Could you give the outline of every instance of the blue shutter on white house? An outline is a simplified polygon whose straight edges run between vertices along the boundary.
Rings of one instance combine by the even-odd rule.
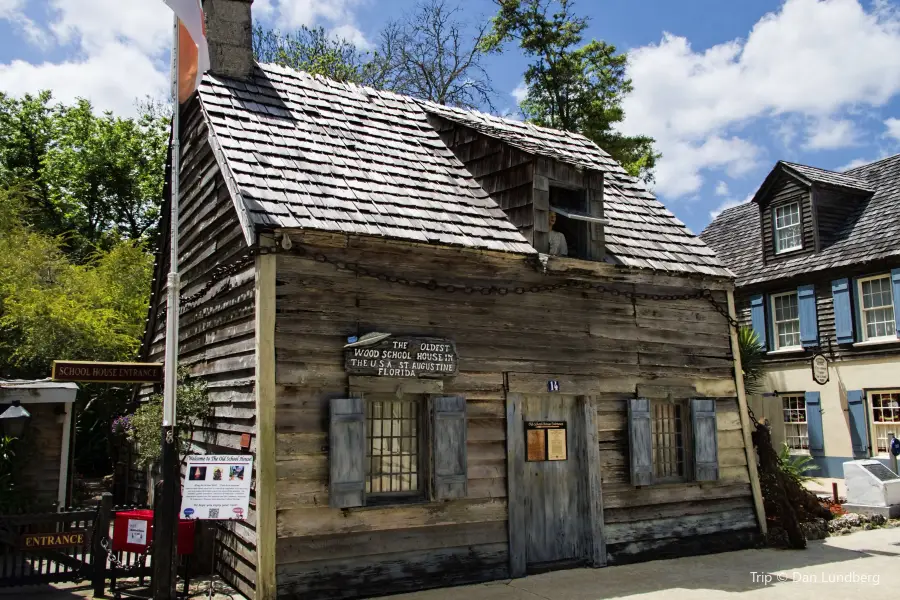
[[[800,333],[801,345],[805,348],[818,346],[818,332],[815,285],[806,285],[798,287],[798,303],[800,326]]]
[[[894,313],[895,319],[895,329],[897,337],[900,338],[900,268],[896,268],[891,271],[891,277],[893,292]]]
[[[766,323],[765,316],[765,303],[763,294],[759,294],[751,297],[750,301],[751,307],[751,327],[756,334],[763,350],[767,349]]]
[[[832,289],[834,312],[835,327],[837,343],[841,344],[854,342],[854,317],[852,312],[850,282],[847,278],[832,281]]]
[[[810,453],[822,453],[824,450],[824,440],[820,399],[820,392],[805,392],[807,427]]]
[[[854,457],[866,457],[868,448],[867,424],[865,401],[865,395],[863,390],[848,390],[847,393],[850,433]]]

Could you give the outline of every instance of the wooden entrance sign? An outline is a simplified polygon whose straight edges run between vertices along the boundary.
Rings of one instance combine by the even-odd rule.
[[[63,548],[77,546],[82,546],[88,543],[89,537],[87,530],[79,530],[60,533],[33,533],[22,535],[20,542],[20,548],[46,549],[51,548]]]
[[[163,383],[163,363],[132,363],[110,362],[74,361],[53,361],[51,378],[55,381],[68,382],[99,383]]]

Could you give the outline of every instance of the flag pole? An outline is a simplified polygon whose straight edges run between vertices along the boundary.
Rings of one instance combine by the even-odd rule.
[[[170,248],[169,271],[167,282],[167,308],[165,357],[164,361],[163,418],[161,430],[161,482],[155,505],[155,518],[152,567],[153,571],[153,596],[155,600],[174,600],[176,596],[177,562],[177,548],[176,535],[179,512],[180,480],[180,464],[178,452],[178,434],[176,424],[176,394],[177,386],[180,288],[179,259],[180,136],[179,73],[179,19],[175,15],[173,27],[172,66],[172,94],[173,104],[170,181]]]

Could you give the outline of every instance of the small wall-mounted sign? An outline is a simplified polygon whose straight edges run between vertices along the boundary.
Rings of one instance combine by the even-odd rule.
[[[559,392],[560,390],[560,384],[558,380],[549,380],[547,385],[548,391],[549,392]]]
[[[386,334],[374,334],[369,342],[366,335],[345,345],[345,372],[354,375],[405,378],[435,378],[456,376],[458,369],[458,358],[455,345],[451,340],[425,337],[397,337]]]
[[[567,460],[566,421],[527,421],[525,425],[526,431],[526,460],[531,462],[544,461],[554,461]]]
[[[34,548],[38,549],[59,548],[78,546],[85,546],[88,542],[88,533],[84,530],[79,530],[60,533],[41,533],[27,534],[22,536],[20,544],[21,548]]]
[[[822,354],[818,353],[812,357],[811,362],[812,376],[815,382],[821,385],[825,385],[829,380],[829,371],[827,358]]]

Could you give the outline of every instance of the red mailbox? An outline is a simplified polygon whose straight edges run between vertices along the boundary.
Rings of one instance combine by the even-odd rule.
[[[152,542],[153,538],[153,521],[154,515],[153,510],[143,509],[118,512],[115,516],[112,545],[113,551],[122,551],[138,553],[144,553]],[[194,551],[194,545],[195,521],[191,520],[180,519],[178,524],[177,545],[177,552],[181,555],[192,555]],[[129,540],[129,522],[141,522],[145,524],[135,526],[136,536],[145,538],[145,543],[141,544]],[[142,530],[147,533],[143,536],[139,535]]]

